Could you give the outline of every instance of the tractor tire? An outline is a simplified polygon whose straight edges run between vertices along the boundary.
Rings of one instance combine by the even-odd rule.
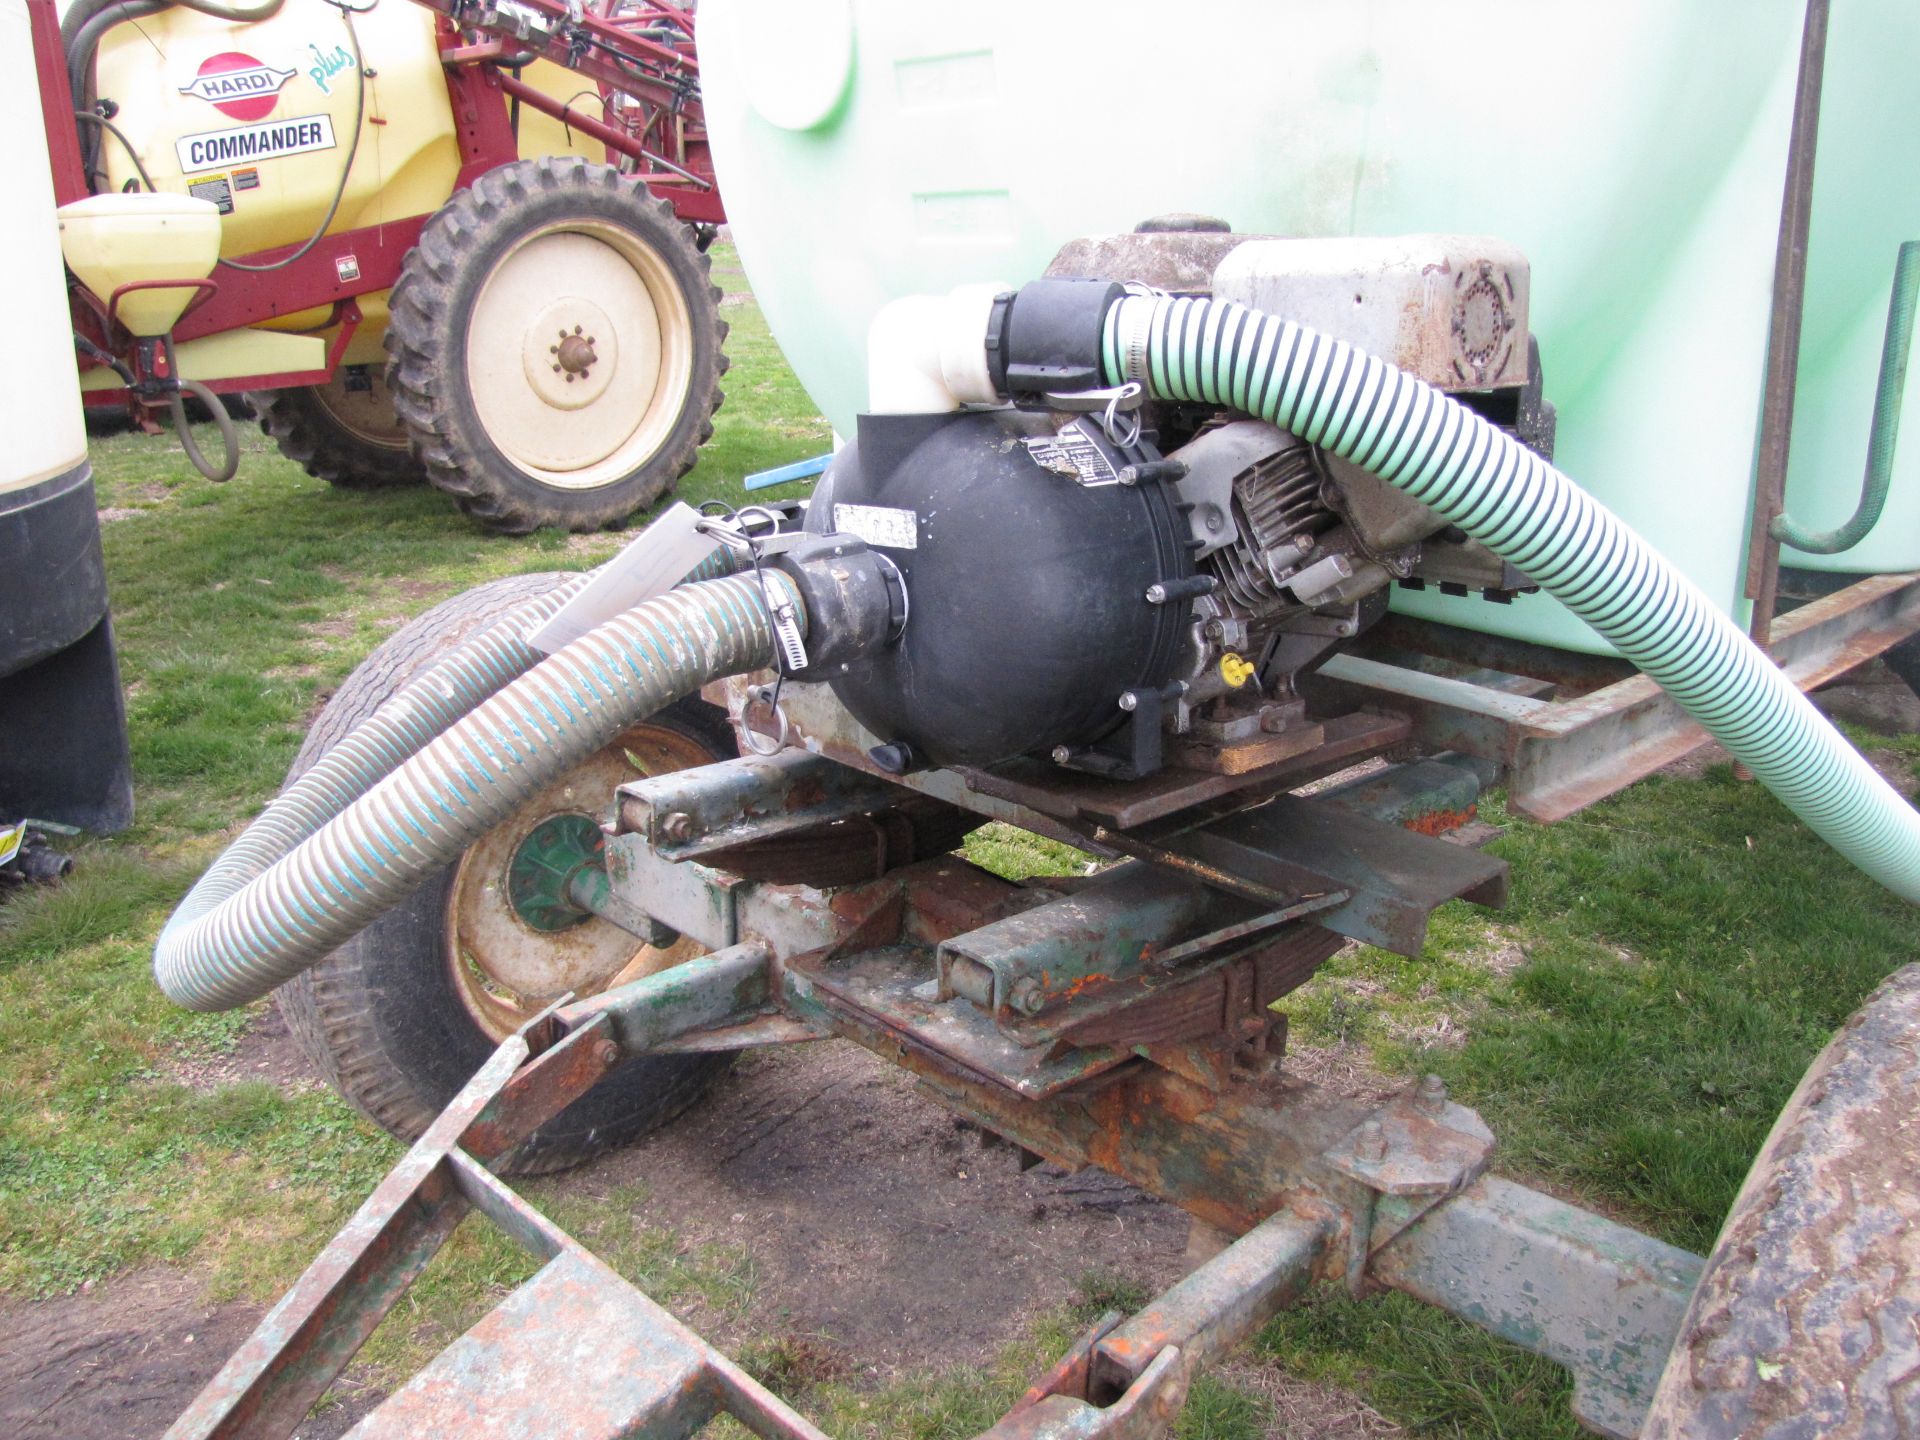
[[[1814,1436],[1835,1440],[1920,1435],[1920,1158],[1920,965],[1910,965],[1886,980],[1815,1059],[1773,1128],[1729,1214],[1689,1308],[1641,1432],[1642,1440],[1791,1440]]]
[[[386,344],[395,405],[430,480],[490,530],[516,535],[547,525],[585,532],[620,525],[670,492],[711,432],[727,362],[710,262],[669,206],[614,168],[568,157],[548,157],[500,166],[451,199],[426,226],[391,295]]]
[[[416,1139],[510,1032],[556,995],[524,988],[529,972],[582,996],[698,954],[690,940],[657,950],[596,917],[561,931],[538,931],[523,923],[505,900],[504,871],[520,836],[551,815],[582,812],[606,819],[619,780],[734,756],[737,752],[723,711],[691,699],[660,712],[539,795],[334,953],[280,988],[275,999],[295,1039],[320,1072],[361,1114],[404,1141]],[[733,1059],[729,1053],[635,1057],[627,1061],[513,1151],[499,1167],[503,1173],[538,1174],[570,1167],[647,1134],[698,1098]],[[300,775],[382,701],[447,650],[568,576],[538,573],[489,582],[430,609],[385,640],[347,679],[310,730],[288,777]]]
[[[345,369],[325,385],[245,393],[260,425],[284,456],[298,463],[309,474],[341,489],[374,489],[424,484],[427,471],[412,454],[408,435],[395,414],[391,397],[378,367],[352,367],[352,375]]]

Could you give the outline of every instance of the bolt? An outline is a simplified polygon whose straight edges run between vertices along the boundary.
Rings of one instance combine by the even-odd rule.
[[[1031,1016],[1036,1014],[1044,1007],[1045,995],[1038,981],[1031,977],[1025,977],[1017,983],[1011,993],[1011,1002],[1014,1008],[1026,1015]]]
[[[1378,1120],[1367,1120],[1360,1128],[1354,1147],[1356,1157],[1364,1162],[1377,1163],[1386,1158],[1388,1143],[1383,1128]]]
[[[682,842],[690,838],[693,832],[693,822],[691,816],[683,812],[669,812],[661,821],[660,832],[664,839],[674,842]]]
[[[558,345],[549,346],[549,350],[551,354],[557,354],[559,349]]]
[[[566,383],[573,383],[577,377],[574,373],[568,373],[565,377]]]
[[[595,1058],[604,1067],[611,1068],[621,1057],[621,1048],[613,1039],[602,1039],[595,1045]]]
[[[561,365],[557,363],[552,366],[553,371],[556,373],[560,373],[562,369]]]
[[[1281,733],[1287,726],[1289,716],[1284,709],[1274,708],[1263,712],[1260,723],[1262,730],[1267,733]]]
[[[1147,588],[1145,598],[1149,603],[1157,605],[1164,603],[1167,598],[1167,591],[1163,584],[1156,583]]]
[[[580,335],[583,331],[583,327],[577,323],[573,330],[573,334]]]
[[[1070,759],[1072,753],[1069,747],[1062,745],[1054,748],[1051,753],[1051,758],[1056,765],[1066,765]]]
[[[1429,1074],[1421,1081],[1415,1096],[1415,1105],[1422,1113],[1435,1117],[1443,1112],[1448,1100],[1447,1086],[1441,1076]]]
[[[1205,637],[1209,642],[1219,643],[1225,638],[1225,626],[1219,619],[1207,621],[1204,628]]]
[[[1136,710],[1138,703],[1138,697],[1134,692],[1129,691],[1121,694],[1118,699],[1119,708],[1127,712],[1132,712]]]

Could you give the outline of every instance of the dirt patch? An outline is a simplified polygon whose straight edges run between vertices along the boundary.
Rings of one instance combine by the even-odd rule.
[[[16,1440],[149,1440],[162,1434],[255,1325],[262,1309],[248,1304],[207,1305],[199,1278],[191,1273],[156,1267],[137,1271],[70,1297],[40,1302],[0,1300],[0,1432]],[[373,1402],[350,1394],[343,1403],[299,1427],[298,1440],[331,1440],[351,1427]]]
[[[162,1067],[162,1078],[205,1093],[242,1082],[265,1081],[285,1091],[324,1083],[293,1039],[277,1006],[270,1005],[261,1010],[230,1052],[207,1056],[179,1057]]]
[[[1274,1409],[1267,1434],[1270,1440],[1299,1440],[1299,1436],[1320,1440],[1378,1440],[1407,1433],[1348,1390],[1296,1378],[1278,1367],[1238,1358],[1216,1368],[1214,1375],[1235,1388],[1265,1399]]]
[[[143,513],[143,507],[115,507],[111,506],[100,508],[97,512],[98,521],[103,524],[111,523],[133,517]]]
[[[1363,1044],[1344,1044],[1317,1046],[1302,1044],[1289,1040],[1283,1072],[1291,1079],[1313,1084],[1335,1095],[1374,1105],[1382,1103],[1405,1089],[1409,1082],[1404,1078],[1388,1077],[1374,1067]]]
[[[1185,1214],[1100,1171],[1065,1172],[1049,1164],[1021,1172],[1017,1150],[972,1128],[917,1092],[910,1077],[851,1045],[832,1042],[749,1056],[694,1110],[638,1146],[581,1171],[577,1183],[600,1194],[638,1183],[650,1197],[639,1214],[646,1223],[670,1225],[689,1241],[736,1245],[751,1255],[755,1276],[753,1300],[744,1319],[715,1316],[696,1301],[682,1308],[689,1322],[729,1348],[777,1332],[819,1337],[870,1377],[986,1361],[1003,1345],[1020,1337],[1035,1314],[1073,1299],[1076,1280],[1091,1270],[1111,1270],[1155,1291],[1184,1273]]]

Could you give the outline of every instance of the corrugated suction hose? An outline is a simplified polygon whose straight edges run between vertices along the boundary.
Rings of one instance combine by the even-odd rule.
[[[714,679],[771,665],[775,649],[767,602],[791,601],[803,628],[806,609],[789,577],[769,570],[761,580],[749,574],[685,583],[610,620],[547,659],[521,638],[586,583],[586,577],[514,611],[395,694],[282,793],[204,875],[171,918],[155,947],[155,976],[168,997],[196,1011],[230,1008],[257,998],[320,959],[508,815],[529,796],[590,757],[628,727]],[[731,559],[716,556],[695,575],[730,567]]]
[[[1920,817],[1711,601],[1604,506],[1546,461],[1443,393],[1347,343],[1231,302],[1133,294],[1106,309],[1101,358],[1108,383],[1139,380],[1157,397],[1230,407],[1290,430],[1385,479],[1476,537],[1559,599],[1656,681],[1810,827],[1860,868],[1908,901],[1920,901]]]

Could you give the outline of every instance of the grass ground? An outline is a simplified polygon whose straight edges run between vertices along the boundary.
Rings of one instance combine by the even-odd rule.
[[[111,438],[94,449],[138,782],[138,822],[125,836],[83,844],[72,880],[0,911],[0,1294],[50,1296],[151,1261],[196,1266],[219,1294],[265,1299],[285,1286],[397,1154],[326,1091],[252,1083],[206,1088],[180,1083],[181,1068],[231,1049],[253,1015],[191,1016],[160,999],[147,972],[152,937],[192,877],[274,790],[316,705],[382,635],[441,596],[501,573],[591,565],[618,546],[618,536],[484,539],[437,492],[344,493],[308,479],[248,428],[241,477],[217,489],[196,478],[167,439]],[[1438,1070],[1502,1135],[1501,1166],[1698,1250],[1708,1246],[1748,1161],[1808,1059],[1879,978],[1913,957],[1914,916],[1811,839],[1764,791],[1712,769],[1648,782],[1553,829],[1512,821],[1493,848],[1514,864],[1514,903],[1498,917],[1451,906],[1417,961],[1360,949],[1343,955],[1291,1005],[1297,1039],[1358,1054],[1392,1075]],[[1325,1298],[1277,1321],[1254,1344],[1255,1359],[1352,1388],[1393,1419],[1424,1433],[1521,1437],[1571,1435],[1562,1374],[1408,1301]],[[803,1356],[772,1352],[748,1357],[841,1435],[960,1436],[983,1426],[1086,1316],[1127,1295],[1124,1278],[1089,1278],[1080,1312],[1052,1316],[998,1364],[875,1389],[810,1372]],[[714,440],[680,490],[688,500],[737,499],[743,473],[819,452],[828,438],[746,295],[727,304],[734,367]],[[635,1224],[631,1197],[570,1198],[564,1179],[529,1186],[534,1199],[663,1299],[691,1292],[722,1309],[751,1295],[751,1259]],[[366,1357],[376,1377],[436,1345],[525,1269],[519,1254],[481,1228],[463,1231]],[[1219,1440],[1264,1433],[1265,1401],[1216,1381],[1198,1395],[1182,1433]],[[975,858],[1014,875],[1084,864],[1079,854],[995,827],[974,840]],[[1912,773],[1915,742],[1867,740],[1883,759]],[[718,278],[736,293],[744,283],[723,250]]]

